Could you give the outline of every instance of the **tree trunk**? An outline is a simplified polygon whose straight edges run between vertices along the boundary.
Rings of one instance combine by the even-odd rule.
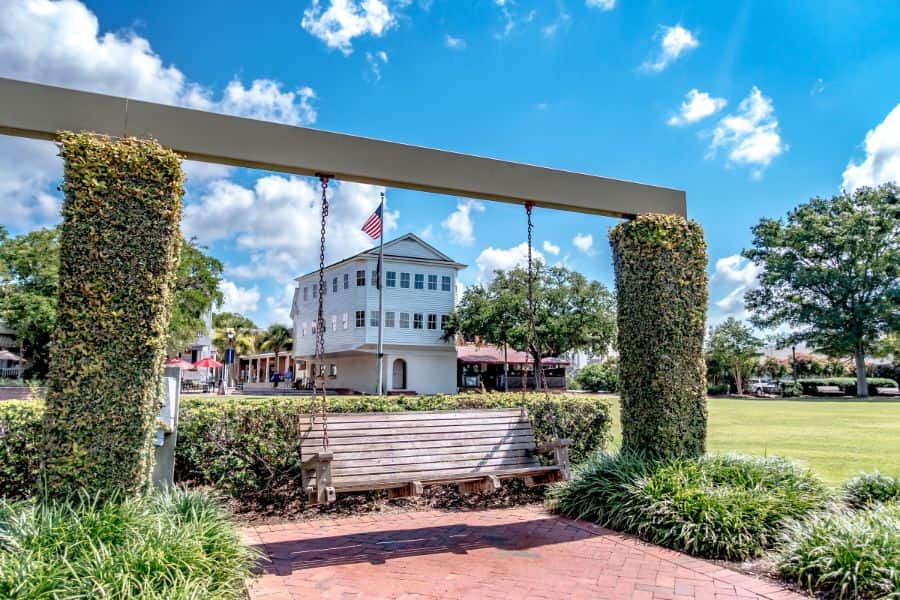
[[[507,392],[509,391],[508,380],[508,344],[504,344],[504,391]]]
[[[734,375],[736,387],[737,394],[741,395],[743,390],[741,368],[739,364],[734,370]]]
[[[855,352],[856,371],[857,383],[857,397],[868,397],[868,386],[865,367],[865,353],[862,347],[858,346]]]

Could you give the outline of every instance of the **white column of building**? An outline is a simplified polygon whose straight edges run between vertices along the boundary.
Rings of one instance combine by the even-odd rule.
[[[384,364],[383,368],[385,372],[384,382],[384,392],[386,393],[393,389],[393,383],[392,379],[393,375],[393,369],[392,365],[393,361],[393,357],[389,355],[385,355],[383,360]]]

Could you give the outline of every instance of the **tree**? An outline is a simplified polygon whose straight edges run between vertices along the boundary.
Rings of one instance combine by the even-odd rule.
[[[735,381],[736,390],[739,395],[743,392],[743,383],[745,376],[750,374],[760,353],[762,341],[753,335],[752,330],[733,317],[729,317],[719,325],[710,329],[706,345],[706,354],[714,362],[726,367]]]
[[[212,307],[220,305],[224,298],[218,287],[224,267],[221,262],[203,252],[204,247],[198,245],[193,238],[182,242],[178,265],[175,297],[166,345],[169,355],[177,354],[190,344],[206,327],[203,317]]]
[[[42,229],[12,237],[0,226],[0,318],[13,328],[22,342],[24,358],[29,362],[32,376],[43,380],[48,367],[50,337],[56,322],[59,273],[59,228]],[[202,252],[202,248],[192,241],[182,241],[172,313],[167,338],[167,350],[170,355],[180,352],[205,328],[203,317],[213,305],[221,302],[222,295],[218,288],[223,268],[220,261]]]
[[[262,335],[259,345],[260,350],[274,352],[276,368],[279,363],[279,356],[281,352],[291,350],[293,346],[293,336],[291,331],[288,327],[276,323],[271,325]]]
[[[581,274],[563,267],[546,267],[538,261],[534,267],[534,307],[535,334],[533,340],[529,330],[527,290],[528,286],[528,272],[521,267],[506,271],[498,271],[488,286],[474,286],[468,289],[448,322],[447,335],[458,333],[469,339],[477,337],[490,344],[509,346],[530,353],[535,364],[539,366],[541,358],[560,355],[571,350],[607,351],[615,337],[615,318],[614,297],[608,289],[597,281],[589,281]]]
[[[213,329],[212,336],[212,344],[223,354],[228,347],[235,348],[235,363],[239,364],[238,358],[242,355],[251,353],[255,351],[257,343],[256,325],[253,321],[237,313],[224,312],[214,314],[212,320]],[[234,376],[234,370],[229,372]]]
[[[742,254],[762,268],[759,288],[746,293],[746,303],[755,324],[767,327],[788,326],[793,330],[788,339],[789,343],[804,341],[829,356],[852,356],[855,361],[858,397],[868,395],[864,358],[886,334],[900,330],[900,188],[892,183],[876,188],[862,188],[827,199],[815,198],[791,211],[785,222],[766,218],[753,227],[753,247]]]
[[[15,330],[22,345],[23,358],[28,361],[30,374],[42,380],[46,375],[48,367],[49,345],[56,321],[59,262],[59,237],[57,229],[41,229],[15,237],[9,237],[5,229],[0,226],[0,318]]]

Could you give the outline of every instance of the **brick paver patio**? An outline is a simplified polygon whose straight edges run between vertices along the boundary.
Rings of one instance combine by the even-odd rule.
[[[641,542],[635,538],[585,523],[552,515],[535,506],[466,512],[426,511],[298,522],[253,527],[244,531],[247,542],[258,546],[269,558],[251,589],[252,600],[331,598],[413,599],[438,598],[554,598],[674,599],[691,598],[714,600],[764,598],[783,600],[803,597],[776,585],[701,560]]]

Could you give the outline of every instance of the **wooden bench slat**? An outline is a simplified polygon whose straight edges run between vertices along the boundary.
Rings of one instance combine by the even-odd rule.
[[[462,445],[469,443],[481,444],[502,442],[507,443],[517,443],[525,441],[533,441],[534,437],[531,431],[522,430],[504,433],[501,437],[490,432],[480,432],[441,434],[422,434],[402,436],[379,436],[339,437],[332,438],[329,434],[329,449],[334,449],[355,446],[388,445],[392,447],[405,447],[412,444],[421,444],[442,443]],[[323,447],[323,437],[319,436],[313,438],[305,438],[300,441],[304,452],[313,452]]]
[[[457,419],[468,420],[484,418],[496,418],[521,417],[521,411],[518,407],[514,409],[494,409],[446,411],[385,412],[365,413],[326,413],[329,423],[336,422],[361,422],[366,423],[384,421],[398,422],[407,421],[428,421],[434,419]],[[318,422],[322,419],[320,414],[309,415],[309,418],[314,419]]]
[[[539,465],[536,461],[523,457],[478,460],[456,461],[446,461],[416,464],[394,465],[384,465],[367,467],[359,465],[345,468],[338,468],[333,466],[332,471],[334,480],[346,478],[356,475],[364,475],[385,474],[398,476],[402,473],[423,473],[446,470],[473,471],[485,469],[492,471],[502,467],[511,468],[516,468]],[[418,477],[411,477],[411,479],[421,479]]]
[[[362,489],[375,489],[367,486],[378,486],[401,485],[413,480],[428,484],[477,480],[484,477],[487,472],[502,478],[518,477],[529,474],[540,474],[560,471],[559,467],[553,466],[545,467],[528,467],[505,469],[489,469],[472,471],[458,470],[432,471],[419,478],[407,478],[392,476],[378,476],[343,480],[334,484],[337,491],[352,491]]]
[[[531,425],[517,416],[504,416],[493,418],[465,419],[438,419],[431,421],[409,420],[397,422],[387,421],[365,422],[359,421],[337,422],[328,421],[328,431],[358,430],[363,431],[390,429],[425,429],[442,428],[450,426],[460,427],[467,426],[489,427],[493,426],[500,427],[507,425]],[[323,429],[321,420],[303,428],[308,431],[318,431]]]
[[[463,453],[480,453],[484,454],[496,452],[523,451],[533,451],[537,446],[531,441],[512,443],[459,444],[457,440],[448,442],[426,442],[424,446],[414,447],[415,443],[405,444],[401,449],[392,444],[383,444],[364,446],[329,446],[329,451],[333,452],[343,460],[387,458],[392,457],[420,457],[439,452],[443,455],[451,455]]]
[[[328,433],[329,438],[347,438],[385,436],[394,436],[441,435],[454,433],[469,434],[481,432],[490,432],[499,436],[505,433],[517,431],[532,432],[530,425],[519,423],[512,424],[445,426],[432,428],[424,427],[414,428],[380,429],[372,430],[364,429],[342,430],[332,430],[329,426]],[[304,433],[302,438],[311,439],[323,437],[322,429],[316,429]]]
[[[455,453],[425,454],[397,457],[387,456],[355,457],[351,458],[337,453],[333,462],[333,469],[340,469],[361,466],[371,466],[422,465],[438,460],[442,462],[452,462],[519,458],[526,459],[533,455],[524,450],[514,450],[510,451],[494,451]]]

